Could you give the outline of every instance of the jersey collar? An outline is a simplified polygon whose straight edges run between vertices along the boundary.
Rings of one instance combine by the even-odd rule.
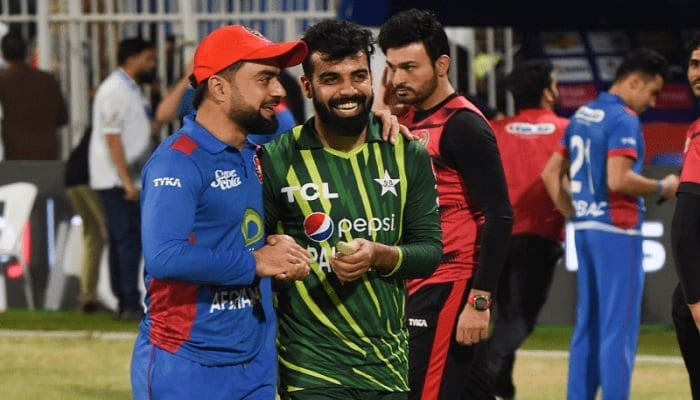
[[[194,119],[195,114],[190,114],[183,118],[184,125],[183,126],[183,131],[200,145],[203,149],[212,154],[217,154],[227,150],[228,148],[238,152],[238,149],[218,139]],[[244,147],[248,148],[255,149],[256,145],[247,139]]]

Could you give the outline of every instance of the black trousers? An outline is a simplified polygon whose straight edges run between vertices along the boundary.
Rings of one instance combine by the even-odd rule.
[[[682,356],[689,375],[692,397],[693,400],[700,400],[700,333],[693,319],[679,284],[674,291],[672,302],[672,318],[676,332],[676,335]]]
[[[482,363],[474,363],[475,355],[486,342],[482,342],[469,346],[459,345],[455,338],[455,330],[459,315],[465,306],[471,284],[470,280],[465,280],[427,285],[408,297],[407,312],[408,319],[424,323],[409,323],[410,346],[409,357],[409,381],[411,389],[408,400],[493,400],[494,396],[490,392],[490,384]]]
[[[139,274],[142,255],[141,233],[140,220],[141,222],[140,206],[138,201],[128,201],[124,199],[124,190],[120,188],[97,191],[106,213],[109,249],[109,260],[110,280],[112,292],[118,300],[118,312],[142,310],[139,282],[142,278]]]
[[[517,234],[512,236],[506,264],[501,276],[495,298],[495,315],[492,333],[486,345],[477,356],[485,366],[493,387],[493,394],[504,398],[515,397],[515,388],[512,376],[515,359],[515,352],[532,332],[540,312],[547,299],[553,276],[555,266],[563,254],[563,249],[560,243],[533,235]]]

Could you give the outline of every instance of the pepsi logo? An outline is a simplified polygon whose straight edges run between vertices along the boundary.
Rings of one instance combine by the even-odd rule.
[[[324,213],[320,212],[314,212],[307,216],[304,221],[304,229],[307,237],[316,242],[323,242],[330,238],[334,230],[334,224],[330,217]]]

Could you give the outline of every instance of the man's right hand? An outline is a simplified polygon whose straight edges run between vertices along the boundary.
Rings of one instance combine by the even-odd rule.
[[[303,248],[297,244],[291,236],[280,234],[268,235],[266,245],[253,252],[256,262],[256,271],[258,276],[266,277],[271,276],[281,280],[296,280],[305,278],[310,272],[310,263],[311,259],[309,253]]]
[[[404,114],[408,111],[408,105],[399,103],[396,96],[394,87],[392,85],[390,80],[388,67],[385,67],[382,73],[381,80],[375,98],[373,109],[376,110],[389,110],[393,115],[400,116]]]
[[[690,304],[688,305],[697,328],[700,333],[700,302],[696,302],[698,303]]]
[[[140,192],[133,184],[129,183],[124,185],[124,199],[128,201],[135,201],[133,202],[139,201]]]
[[[661,197],[665,199],[670,199],[675,198],[676,194],[679,184],[679,177],[674,174],[670,174],[662,179],[663,189],[661,193]]]

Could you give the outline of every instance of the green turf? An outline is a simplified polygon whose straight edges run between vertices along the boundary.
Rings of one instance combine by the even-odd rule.
[[[117,332],[136,332],[139,324],[135,322],[125,322],[116,320],[112,314],[108,313],[82,314],[75,311],[52,311],[40,310],[32,311],[24,309],[9,309],[4,312],[0,312],[0,329],[25,330],[75,330]]]
[[[640,330],[638,349],[638,354],[669,356],[680,356],[674,330],[672,327],[660,325],[641,325]],[[536,327],[534,332],[526,341],[522,347],[523,349],[536,350],[542,349],[553,350],[568,350],[570,338],[573,330],[573,326],[555,325],[545,325]]]
[[[48,311],[44,310],[32,311],[24,309],[10,309],[4,312],[0,312],[0,329],[29,330],[74,330],[108,332],[137,332],[138,323],[132,322],[124,322],[116,320],[111,314],[102,313],[83,315],[73,311]],[[639,354],[680,356],[674,332],[672,327],[657,325],[643,325],[640,329]],[[527,340],[522,348],[532,350],[560,350],[564,351],[568,349],[572,330],[572,326],[566,325],[542,325],[536,327],[535,331]]]

